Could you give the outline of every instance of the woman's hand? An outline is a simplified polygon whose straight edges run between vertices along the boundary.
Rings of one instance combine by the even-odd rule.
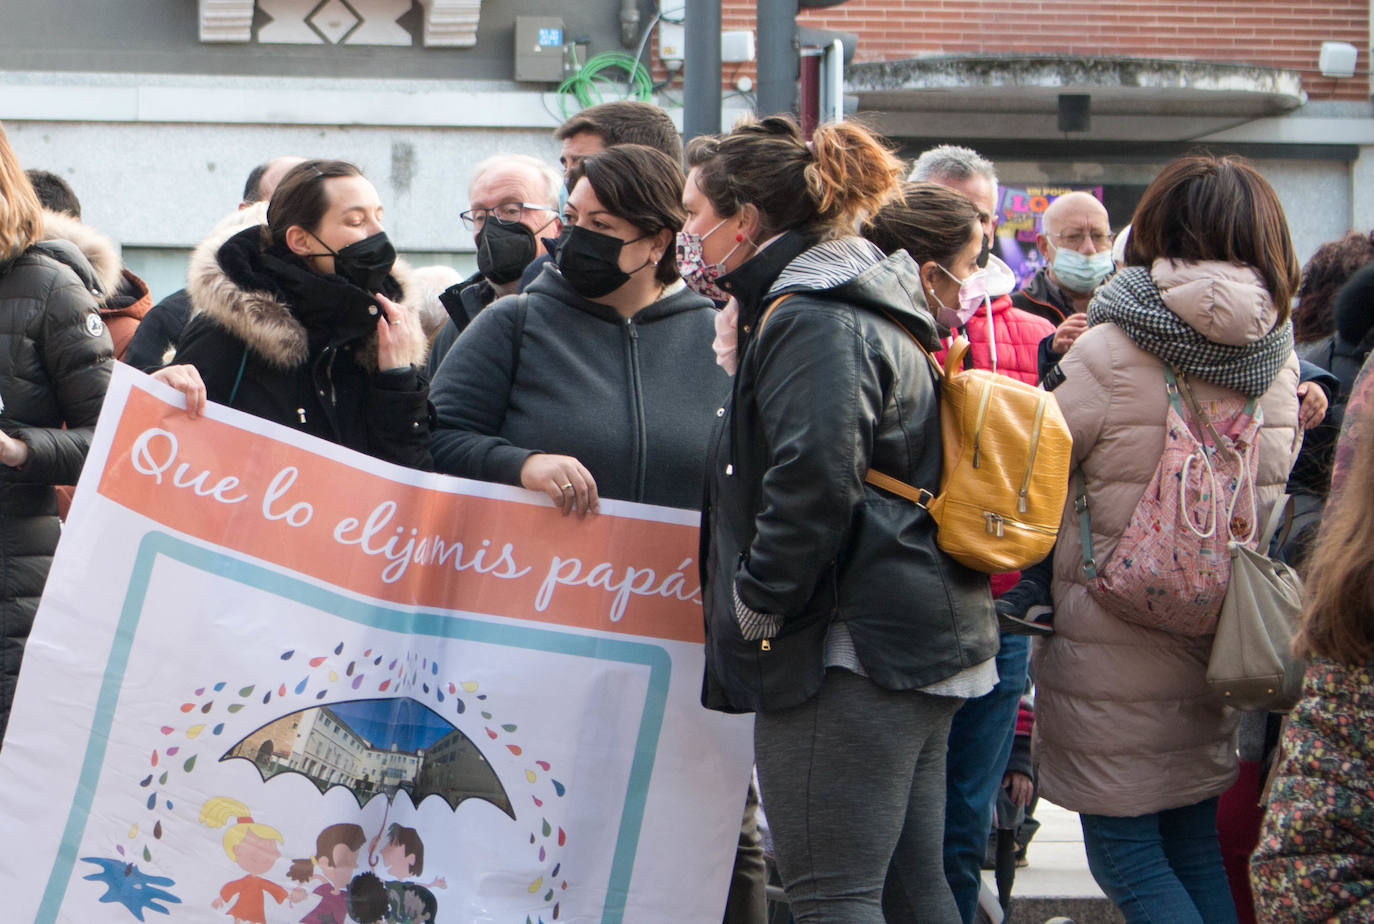
[[[405,308],[380,293],[374,293],[383,310],[377,321],[378,346],[378,371],[388,371],[410,367],[410,349],[415,337],[417,321]]]
[[[1028,806],[1033,796],[1034,783],[1031,778],[1017,771],[1009,771],[1004,775],[1003,786],[1008,792],[1009,797],[1013,803],[1022,806]]]
[[[187,415],[193,419],[200,417],[205,409],[207,398],[206,387],[196,367],[189,364],[179,364],[161,368],[151,373],[151,377],[181,392],[185,396]]]
[[[1313,382],[1303,382],[1298,385],[1297,393],[1300,401],[1299,418],[1302,429],[1307,430],[1312,428],[1319,424],[1325,417],[1328,405],[1328,401],[1324,389]]]
[[[570,456],[538,453],[529,457],[522,466],[520,474],[521,485],[527,489],[547,494],[562,511],[565,516],[575,511],[580,515],[597,512],[599,508],[599,500],[594,479],[588,470],[576,459]]]
[[[29,453],[28,443],[0,432],[0,464],[13,468],[19,468],[27,461]]]

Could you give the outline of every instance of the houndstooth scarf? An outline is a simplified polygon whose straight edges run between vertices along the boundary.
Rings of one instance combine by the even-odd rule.
[[[1257,398],[1268,389],[1293,351],[1292,327],[1289,321],[1275,328],[1258,341],[1243,346],[1212,342],[1167,308],[1148,269],[1143,267],[1125,267],[1097,292],[1089,306],[1087,315],[1090,326],[1108,322],[1115,324],[1140,348],[1157,356],[1181,373]]]

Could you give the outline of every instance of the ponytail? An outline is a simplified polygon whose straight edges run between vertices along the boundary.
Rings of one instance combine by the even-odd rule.
[[[744,205],[753,205],[760,215],[760,240],[789,230],[802,230],[826,239],[854,233],[859,220],[900,196],[904,165],[877,137],[856,123],[827,124],[817,129],[810,144],[803,139],[798,125],[790,117],[772,116],[759,121],[743,120],[729,134],[709,140],[696,139],[687,147],[687,166],[697,170],[696,184],[720,217],[734,216]]]

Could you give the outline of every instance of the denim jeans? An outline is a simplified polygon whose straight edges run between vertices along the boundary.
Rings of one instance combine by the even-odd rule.
[[[946,802],[943,853],[944,869],[963,922],[970,924],[974,920],[981,880],[981,867],[991,830],[997,790],[1001,785],[1013,744],[1018,705],[1025,688],[1030,645],[1029,636],[1003,634],[996,662],[999,680],[995,688],[984,696],[967,701],[955,715],[950,729],[946,768]]]
[[[1121,817],[1082,814],[1081,821],[1089,867],[1098,884],[1123,913],[1128,924],[1234,924],[1237,918],[1219,847],[1216,825],[1217,797],[1191,805],[1141,816]]]

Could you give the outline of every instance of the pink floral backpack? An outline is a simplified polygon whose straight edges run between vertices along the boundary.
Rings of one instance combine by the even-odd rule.
[[[1222,399],[1202,409],[1184,378],[1165,365],[1165,381],[1169,401],[1164,449],[1157,467],[1110,559],[1101,567],[1095,562],[1086,490],[1081,470],[1075,473],[1076,507],[1080,515],[1083,561],[1089,594],[1107,611],[1124,620],[1150,628],[1193,637],[1213,634],[1230,579],[1230,541],[1253,548],[1257,538],[1257,504],[1254,453],[1263,415],[1255,400]],[[1186,400],[1198,432],[1189,427],[1180,397]]]

